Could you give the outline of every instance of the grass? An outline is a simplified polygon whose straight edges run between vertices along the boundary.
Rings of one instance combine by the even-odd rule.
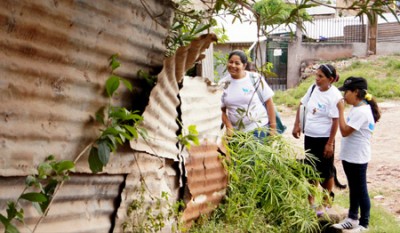
[[[341,86],[346,78],[353,76],[363,77],[367,79],[369,87],[369,92],[376,98],[378,102],[390,99],[400,99],[400,55],[393,55],[391,56],[383,56],[372,60],[355,60],[351,62],[351,65],[342,69],[338,69],[338,71],[340,78],[339,82],[334,84],[337,87]],[[297,87],[289,89],[285,91],[276,91],[276,95],[274,97],[274,102],[278,105],[284,105],[293,108],[297,106],[301,98],[306,92],[308,87],[313,83],[315,78],[312,76],[300,83]],[[334,65],[335,62],[326,62]]]
[[[400,224],[398,220],[392,214],[387,211],[377,203],[376,204],[372,197],[373,192],[370,191],[371,203],[371,213],[370,220],[369,233],[396,233],[400,232]],[[336,193],[335,201],[335,205],[338,205],[347,208],[349,207],[348,194],[348,189],[344,190],[346,191],[341,191]]]

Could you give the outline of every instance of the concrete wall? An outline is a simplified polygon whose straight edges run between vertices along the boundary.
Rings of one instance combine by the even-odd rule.
[[[358,44],[333,44],[311,43],[304,43],[294,42],[289,44],[288,55],[288,78],[287,82],[288,88],[293,88],[299,83],[300,79],[300,67],[303,62],[308,61],[315,61],[334,60],[341,59],[350,58],[354,56],[366,56],[366,44],[356,43]]]
[[[400,41],[398,42],[385,42],[377,43],[377,55],[388,55],[398,53],[400,53]]]

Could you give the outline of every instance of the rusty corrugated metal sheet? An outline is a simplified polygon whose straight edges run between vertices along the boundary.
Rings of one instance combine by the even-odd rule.
[[[137,150],[143,151],[161,157],[178,160],[179,151],[177,145],[177,133],[179,126],[176,120],[178,117],[177,109],[180,103],[178,98],[179,90],[178,83],[181,83],[187,70],[193,66],[195,61],[199,58],[202,53],[212,42],[216,41],[216,36],[213,34],[208,34],[200,37],[189,45],[178,49],[174,56],[169,57],[165,60],[163,69],[159,75],[157,84],[153,89],[150,95],[149,103],[143,114],[144,120],[142,127],[146,129],[148,133],[148,138],[144,140],[140,139],[131,142],[131,147]]]
[[[26,175],[49,154],[54,154],[59,159],[73,160],[85,146],[99,135],[98,127],[94,122],[94,113],[102,106],[107,105],[107,99],[103,96],[104,84],[110,72],[108,68],[108,58],[115,53],[120,53],[120,60],[122,64],[117,73],[131,80],[137,93],[133,96],[120,95],[114,102],[126,105],[144,105],[135,96],[142,94],[144,80],[139,80],[135,73],[140,69],[149,71],[161,67],[165,48],[163,44],[172,16],[173,10],[169,5],[171,1],[147,1],[125,0],[117,1],[103,0],[57,1],[1,0],[0,5],[0,100],[0,114],[2,122],[0,126],[0,140],[2,147],[2,155],[0,159],[0,175],[7,176]],[[131,162],[132,157],[125,156],[123,160],[112,157],[106,172],[113,173],[130,172],[124,168],[124,164]],[[90,172],[85,157],[76,169],[81,172]]]
[[[225,169],[222,165],[219,156],[218,148],[221,147],[221,140],[223,133],[220,128],[221,124],[221,104],[220,99],[222,94],[222,90],[216,86],[212,86],[210,82],[207,78],[197,77],[185,77],[180,94],[182,103],[181,107],[182,115],[182,121],[184,128],[194,124],[199,133],[199,138],[202,145],[193,147],[189,152],[186,160],[185,167],[187,179],[187,187],[185,197],[186,207],[183,214],[182,219],[189,227],[193,221],[203,214],[209,213],[217,206],[224,196],[227,185],[227,177]]]
[[[119,197],[120,193],[120,186],[124,179],[124,175],[100,175],[96,176],[90,175],[74,175],[62,188],[58,193],[48,215],[38,227],[36,232],[45,233],[51,233],[102,232],[109,232],[112,226],[112,218],[115,211],[115,199]],[[10,200],[15,200],[22,191],[24,187],[24,178],[8,177],[0,177],[1,190],[0,201],[0,210],[5,210],[6,203]],[[32,230],[37,222],[39,216],[36,210],[29,204],[22,202],[26,218],[25,222],[28,228]],[[19,229],[23,232],[32,232],[20,224]],[[3,230],[1,224],[0,230]]]
[[[221,100],[222,90],[217,86],[213,86],[208,78],[196,77],[185,77],[182,88],[180,92],[181,102],[182,119],[183,127],[187,128],[190,125],[195,125],[199,133],[199,139],[202,146],[193,146],[186,156],[185,167],[187,179],[187,187],[184,200],[187,205],[183,213],[182,219],[189,227],[193,220],[204,214],[210,213],[217,206],[224,196],[227,185],[227,177],[225,168],[222,166],[218,149],[222,145],[221,140],[223,133],[220,127],[222,122],[221,117]]]
[[[188,200],[185,200],[186,206],[181,219],[189,226],[193,223],[192,222],[203,214],[210,213],[218,205],[225,195],[228,180],[226,171],[221,162],[220,155],[217,150],[219,146],[210,144],[202,144],[204,145],[193,147],[190,151],[190,155],[188,160],[185,165],[187,173],[187,178],[188,192],[186,195]]]

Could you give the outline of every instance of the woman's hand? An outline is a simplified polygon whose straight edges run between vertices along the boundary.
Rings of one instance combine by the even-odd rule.
[[[233,135],[234,131],[233,127],[232,126],[230,127],[226,127],[226,135],[227,137],[231,137]]]
[[[274,125],[270,125],[269,132],[270,135],[273,136],[277,135],[277,133],[276,124],[272,124]]]
[[[329,142],[325,145],[324,152],[324,156],[325,158],[329,158],[333,156],[334,152],[334,144]]]
[[[295,122],[292,132],[293,137],[297,138],[296,139],[300,138],[301,132],[301,130],[299,124],[296,124]]]

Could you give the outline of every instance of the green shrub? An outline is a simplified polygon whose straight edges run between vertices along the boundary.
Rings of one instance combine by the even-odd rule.
[[[308,203],[308,195],[313,194],[319,204],[322,200],[322,193],[308,181],[320,179],[311,167],[299,162],[296,158],[300,157],[300,150],[289,143],[281,136],[269,137],[263,141],[258,141],[252,134],[236,133],[229,142],[228,149],[230,155],[225,162],[229,176],[229,181],[227,195],[224,203],[219,206],[209,220],[205,220],[190,230],[193,232],[215,232],[314,232],[319,230],[319,224],[315,212]]]

